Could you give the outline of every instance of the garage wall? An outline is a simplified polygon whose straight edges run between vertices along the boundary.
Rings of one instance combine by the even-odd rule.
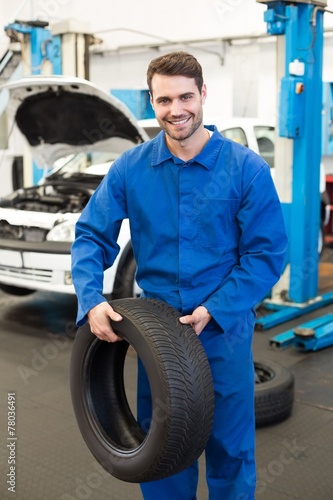
[[[204,38],[225,35],[231,35],[249,33],[263,29],[263,23],[261,14],[266,8],[252,0],[208,0],[204,2],[197,0],[168,0],[167,4],[164,0],[142,0],[136,3],[130,0],[116,1],[94,0],[93,3],[87,0],[2,0],[0,7],[0,18],[3,24],[7,23],[20,8],[20,14],[19,19],[31,18],[32,12],[35,17],[53,22],[65,18],[81,19],[91,23],[93,31],[120,28],[138,30],[149,33],[157,37],[175,40],[194,38]],[[123,41],[130,43],[138,41],[138,34],[131,35],[118,32],[113,38],[114,44]]]
[[[261,44],[255,43],[238,46],[226,46],[223,51],[223,65],[218,55],[210,54],[201,49],[179,45],[176,49],[187,50],[196,56],[202,65],[206,83],[208,88],[208,96],[205,106],[205,113],[210,116],[229,117],[233,115],[244,116],[261,116],[269,119],[274,117],[276,88],[275,81],[275,43],[273,39],[270,44]],[[146,88],[146,70],[150,60],[175,48],[173,46],[170,50],[149,51],[139,54],[112,54],[101,56],[95,55],[91,56],[91,79],[106,90],[113,88]],[[204,49],[222,53],[221,48],[217,45],[206,47]]]
[[[256,39],[256,35],[266,33],[266,26],[262,16],[267,7],[252,0],[181,0],[162,0],[142,0],[136,3],[131,0],[114,1],[96,0],[92,3],[88,0],[31,0],[23,2],[16,0],[2,0],[0,4],[0,19],[4,26],[18,12],[16,18],[25,19],[36,17],[46,20],[51,24],[63,19],[74,18],[89,23],[92,32],[104,42],[97,47],[100,53],[91,55],[91,80],[108,91],[112,88],[146,88],[145,76],[147,65],[152,58],[175,49],[187,50],[193,53],[202,64],[209,93],[204,112],[209,116],[258,116],[273,120],[276,113],[276,96],[277,90],[275,73],[276,51],[274,37]],[[333,45],[331,36],[325,39],[324,64],[324,79],[333,81]],[[239,37],[244,35],[254,37],[247,40],[235,40],[231,43],[214,42],[214,38]],[[179,42],[160,49],[149,48],[166,40]],[[325,26],[333,28],[333,15],[326,13]],[[333,0],[328,0],[328,8],[333,9]],[[194,44],[182,43],[190,40],[199,40]]]
[[[252,0],[173,0],[143,0],[139,2],[131,0],[114,1],[91,0],[0,0],[0,19],[2,26],[17,19],[26,20],[38,18],[49,22],[51,26],[58,21],[73,19],[88,23],[93,34],[102,41],[95,46],[90,58],[90,79],[106,91],[116,88],[146,88],[146,68],[152,58],[172,50],[187,50],[195,55],[202,65],[209,95],[205,105],[205,121],[214,123],[214,117],[223,118],[234,116],[260,117],[271,122],[276,121],[278,88],[276,78],[276,38],[266,35],[266,26],[262,16],[267,7]],[[332,30],[325,35],[323,80],[333,81],[333,14],[325,13],[325,27]],[[9,40],[4,32],[0,36],[0,53]],[[11,180],[1,185],[1,195],[10,191]],[[12,161],[11,151],[9,157],[2,160],[0,170],[9,170],[5,164]],[[22,151],[17,140],[13,141],[16,151]],[[328,9],[333,10],[333,0],[328,0]],[[331,165],[324,168],[333,173],[333,159]],[[222,42],[229,37],[233,40]]]
[[[255,115],[258,111],[258,86],[256,73],[250,71],[253,59],[258,67],[260,51],[257,47],[250,46],[236,50],[231,46],[217,42],[197,43],[195,48],[187,44],[171,45],[163,50],[143,49],[124,51],[124,46],[141,46],[145,44],[155,45],[166,40],[175,41],[202,40],[266,32],[266,26],[263,20],[264,6],[252,0],[181,0],[171,0],[167,2],[159,0],[142,0],[136,3],[131,0],[116,1],[94,0],[93,4],[88,0],[29,0],[24,2],[16,0],[1,0],[0,5],[0,19],[3,26],[15,19],[29,19],[37,17],[48,21],[51,25],[62,19],[72,18],[88,22],[93,33],[104,42],[98,47],[103,55],[92,55],[90,79],[108,91],[112,88],[142,88],[146,87],[145,74],[147,65],[152,58],[164,52],[176,49],[188,50],[198,57],[202,64],[209,93],[206,109],[208,115],[230,116],[234,114]]]

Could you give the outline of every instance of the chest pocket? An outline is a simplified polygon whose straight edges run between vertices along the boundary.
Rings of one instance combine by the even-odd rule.
[[[198,240],[203,247],[223,247],[231,245],[232,248],[237,242],[239,235],[239,229],[236,217],[239,206],[239,199],[216,199],[202,198],[201,203],[201,207],[198,218]]]

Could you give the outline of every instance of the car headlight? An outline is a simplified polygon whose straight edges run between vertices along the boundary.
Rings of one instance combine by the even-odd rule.
[[[70,242],[74,241],[75,235],[75,220],[70,220],[59,223],[51,229],[47,235],[46,239],[49,241],[61,241]]]

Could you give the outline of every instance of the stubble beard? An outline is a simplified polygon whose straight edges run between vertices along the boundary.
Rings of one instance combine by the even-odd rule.
[[[173,132],[169,130],[167,125],[164,125],[164,122],[160,122],[160,126],[171,139],[181,142],[191,137],[198,129],[201,125],[203,121],[203,115],[201,112],[197,120],[193,122],[189,130],[180,131],[176,134],[172,133]],[[180,119],[182,118],[177,118]]]

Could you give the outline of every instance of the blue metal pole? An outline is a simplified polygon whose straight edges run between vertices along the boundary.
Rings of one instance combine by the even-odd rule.
[[[45,28],[33,27],[30,34],[31,58],[31,74],[36,75],[41,74],[42,70],[42,64],[47,56],[47,44],[52,44],[52,38],[51,34],[49,30]]]
[[[290,277],[288,299],[293,302],[301,304],[315,298],[318,292],[318,244],[320,220],[320,194],[319,190],[320,178],[321,146],[322,74],[323,30],[324,0],[323,6],[313,5],[311,1],[302,3],[298,0],[292,4],[282,0],[256,0],[269,6],[264,15],[268,33],[275,35],[285,35],[285,76],[281,79],[279,113],[279,135],[293,140],[292,202],[288,210],[284,211],[289,232],[289,251]]]
[[[292,197],[290,213],[291,236],[290,241],[290,276],[289,299],[297,303],[301,303],[316,297],[318,290],[318,240],[320,220],[320,195],[319,191],[321,152],[321,119],[322,97],[322,62],[323,40],[323,12],[312,5],[304,4],[295,4],[286,6],[286,75],[290,74],[290,64],[297,60],[304,65],[304,74],[300,78],[294,77],[295,92],[299,91],[302,95],[302,100],[295,112],[300,114],[300,131],[294,130],[293,153]],[[297,99],[298,95],[289,97]]]

